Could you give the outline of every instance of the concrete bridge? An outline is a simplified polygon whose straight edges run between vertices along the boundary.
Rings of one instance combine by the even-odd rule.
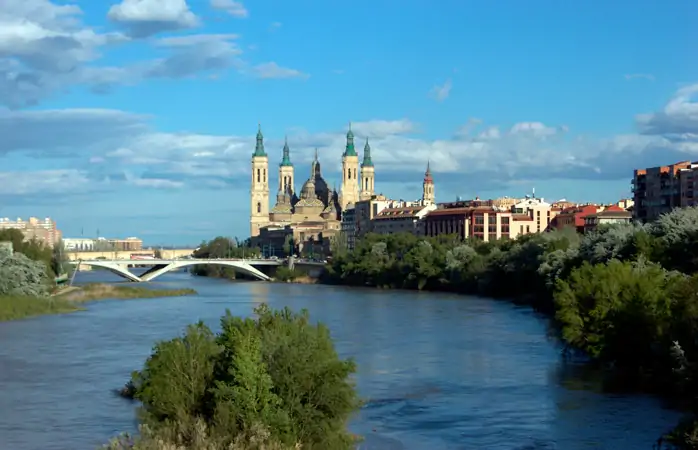
[[[70,262],[78,270],[81,265],[104,268],[124,278],[134,282],[145,282],[150,281],[168,272],[190,266],[199,265],[217,265],[231,267],[236,271],[256,278],[260,280],[268,281],[272,279],[254,266],[279,266],[286,263],[278,260],[232,259],[163,259],[129,260],[116,259],[112,260],[102,259],[93,260],[79,260]],[[128,269],[128,265],[153,266],[138,277]]]
[[[114,251],[66,251],[65,254],[70,261],[103,259],[114,260],[130,260],[133,253],[143,256],[155,257],[157,251],[160,255],[162,259],[168,260],[191,256],[195,249],[151,249]]]

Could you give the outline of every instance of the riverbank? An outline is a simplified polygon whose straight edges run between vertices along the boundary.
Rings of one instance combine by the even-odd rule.
[[[80,303],[106,299],[141,299],[167,297],[174,297],[190,295],[194,295],[198,292],[192,289],[152,289],[138,286],[111,284],[95,283],[97,284],[89,284],[68,292],[58,294],[57,297],[72,302]]]
[[[86,309],[80,304],[88,302],[109,299],[138,299],[195,295],[196,291],[192,289],[151,289],[135,286],[104,284],[99,283],[76,287],[66,288],[49,297],[7,296],[0,296],[0,322],[22,319],[44,315],[61,314],[79,311]]]

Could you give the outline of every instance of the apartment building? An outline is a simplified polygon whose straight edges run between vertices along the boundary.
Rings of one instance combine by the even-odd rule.
[[[6,218],[0,218],[0,230],[7,229],[17,229],[21,231],[25,240],[35,239],[50,247],[61,241],[62,237],[61,231],[57,229],[55,221],[50,218],[46,218],[42,220],[35,217],[31,217],[26,221],[20,218],[13,220]]]
[[[420,206],[420,202],[409,202],[402,200],[392,200],[383,195],[374,195],[369,199],[356,202],[354,206],[355,230],[355,236],[360,237],[372,231],[372,221],[382,211],[389,208],[404,208],[414,206]]]
[[[550,203],[545,202],[543,198],[539,198],[526,196],[526,198],[512,206],[511,211],[513,214],[520,215],[527,215],[535,222],[534,231],[538,233],[548,230],[552,221],[554,220],[555,216],[561,212],[561,210],[556,208],[554,209]]]
[[[682,161],[671,165],[635,170],[632,182],[633,199],[634,203],[633,217],[637,220],[644,222],[652,221],[675,208],[696,205],[697,190],[695,171],[698,165],[689,161]]]
[[[341,232],[346,242],[347,249],[352,251],[355,247],[356,237],[356,216],[354,208],[347,208],[342,213],[342,218],[340,226],[341,228]]]
[[[115,250],[120,251],[137,251],[142,250],[143,246],[142,240],[136,237],[128,237],[124,239],[106,239],[107,243]]]
[[[429,236],[448,235],[453,234],[457,235],[462,239],[473,239],[485,241],[492,241],[500,239],[514,239],[521,235],[535,232],[536,222],[528,215],[500,209],[495,207],[486,206],[471,206],[443,207],[428,213],[424,220],[424,235]]]
[[[419,235],[424,235],[423,220],[429,213],[437,209],[437,204],[429,204],[425,206],[412,206],[392,208],[387,208],[380,212],[372,221],[372,232],[379,234],[391,234],[403,232],[407,232]]]

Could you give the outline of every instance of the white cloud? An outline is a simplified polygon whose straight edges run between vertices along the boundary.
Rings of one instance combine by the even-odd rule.
[[[308,78],[308,75],[298,70],[279,66],[276,62],[269,62],[254,66],[251,71],[256,77],[264,79],[301,78]]]
[[[210,4],[212,8],[224,11],[230,15],[237,18],[246,18],[249,14],[243,3],[238,1],[232,0],[210,0]]]
[[[521,122],[513,125],[510,131],[511,134],[531,134],[541,138],[554,135],[564,130],[564,131],[568,130],[566,126],[554,127],[547,126],[540,122]]]
[[[4,0],[0,9],[0,104],[16,107],[34,104],[68,82],[76,82],[99,83],[101,79],[100,69],[94,67],[89,74],[81,71],[85,64],[99,58],[99,47],[109,44],[124,41],[126,37],[118,33],[100,34],[82,24],[81,19],[82,10],[76,5],[57,5],[47,0]]]
[[[601,139],[570,135],[566,127],[533,122],[522,122],[507,125],[482,123],[479,119],[471,119],[450,138],[428,139],[420,135],[420,127],[408,119],[355,122],[352,127],[357,139],[357,150],[362,154],[362,140],[369,136],[376,169],[378,189],[397,189],[407,183],[418,183],[428,159],[442,192],[460,191],[472,185],[483,191],[488,186],[504,187],[519,180],[574,179],[626,179],[634,167],[647,167],[683,159],[694,159],[698,153],[698,113],[692,99],[698,91],[698,86],[689,86],[678,91],[660,112],[638,116],[639,133],[613,136]],[[53,159],[57,153],[68,159],[59,171],[34,176],[5,174],[0,180],[6,192],[33,193],[28,181],[42,177],[50,184],[74,175],[78,187],[84,178],[118,190],[130,185],[143,187],[246,190],[249,173],[249,159],[254,147],[255,123],[250,123],[250,132],[243,135],[213,135],[190,133],[164,133],[151,129],[148,117],[107,110],[67,110],[63,111],[5,111],[0,114],[0,135],[11,137],[0,142],[0,154],[16,155],[25,153]],[[330,183],[339,178],[338,170],[345,144],[347,125],[338,124],[335,130],[310,133],[300,129],[291,130],[288,136],[292,159],[298,171],[297,180],[306,177],[315,147],[319,148],[324,173]],[[284,131],[266,132],[265,146],[269,155],[271,172],[281,158]],[[64,130],[58,134],[44,130]]]
[[[404,134],[416,131],[417,127],[413,122],[407,119],[391,120],[393,121],[379,120],[373,120],[365,122],[352,123],[352,130],[359,136],[371,138],[383,138],[392,135],[397,135]]]
[[[165,31],[172,31],[193,28],[199,24],[199,20],[191,11],[185,0],[123,0],[120,4],[112,5],[108,12],[109,19],[124,26],[132,36],[139,38],[147,37]]]
[[[28,172],[0,172],[0,196],[22,196],[42,194],[64,193],[67,194],[80,192],[82,190],[88,188],[91,182],[86,173],[78,170],[62,169],[60,170],[48,170]]]
[[[232,34],[200,34],[165,38],[155,41],[155,46],[173,49],[173,53],[166,57],[154,61],[142,68],[142,76],[149,77],[180,78],[196,75],[203,72],[220,71],[235,66],[241,67],[245,64],[239,58],[242,52],[235,41],[239,36]]]
[[[443,85],[434,86],[430,92],[431,97],[440,102],[446,100],[450,95],[452,87],[452,83],[451,79],[447,79]]]
[[[633,74],[627,74],[623,77],[627,80],[639,79],[643,79],[651,81],[654,81],[655,79],[654,75],[650,74],[637,73]]]
[[[645,134],[681,135],[698,132],[698,84],[692,84],[684,87],[678,90],[662,110],[654,113],[638,115],[636,119],[639,125],[641,132]]]
[[[198,18],[192,13],[185,0],[124,0],[110,8],[109,15],[112,20],[123,26],[127,33],[100,33],[82,22],[83,12],[77,4],[58,5],[48,0],[0,0],[0,104],[15,109],[37,104],[57,92],[67,92],[70,87],[81,85],[99,94],[107,94],[116,87],[136,84],[148,78],[185,78],[200,75],[209,79],[219,77],[227,70],[232,69],[249,76],[268,79],[279,78],[308,78],[307,74],[295,69],[282,67],[273,62],[258,65],[244,59],[235,34],[228,33],[210,34],[203,33],[142,40],[133,38],[149,36],[161,31],[172,31],[190,28],[198,24]],[[152,46],[160,55],[154,59],[130,61],[120,67],[102,63],[103,54],[116,44],[135,46]]]

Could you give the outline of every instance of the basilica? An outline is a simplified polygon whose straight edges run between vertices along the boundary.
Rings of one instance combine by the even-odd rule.
[[[321,172],[321,166],[316,149],[314,160],[311,164],[309,176],[302,186],[300,191],[296,191],[295,172],[290,153],[288,142],[284,144],[282,156],[278,171],[278,186],[274,205],[270,208],[269,159],[264,147],[264,140],[260,126],[257,134],[255,150],[252,156],[252,173],[250,197],[251,206],[250,233],[251,238],[258,237],[264,228],[292,226],[301,230],[306,229],[313,234],[320,232],[330,235],[340,231],[341,212],[362,199],[370,199],[374,194],[374,167],[371,157],[371,149],[367,139],[364,148],[364,153],[361,165],[354,144],[354,135],[350,127],[346,137],[346,146],[342,156],[342,178],[339,192],[335,187],[331,190]]]

